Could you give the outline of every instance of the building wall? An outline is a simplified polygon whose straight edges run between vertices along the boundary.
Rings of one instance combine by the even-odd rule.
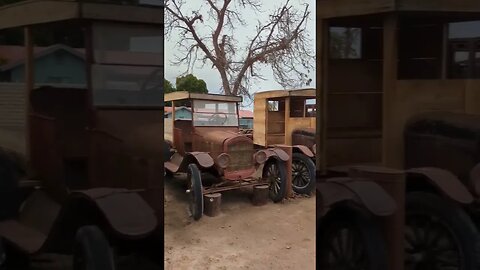
[[[80,84],[84,84],[86,81],[86,76],[84,60],[63,50],[60,50],[35,60],[35,83],[57,83]],[[11,82],[24,82],[25,78],[25,65],[21,65],[11,70]]]

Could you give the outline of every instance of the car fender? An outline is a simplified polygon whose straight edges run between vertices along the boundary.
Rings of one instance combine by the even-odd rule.
[[[293,147],[293,151],[295,152],[299,152],[311,158],[313,158],[315,156],[313,152],[307,146],[301,145],[294,145]]]
[[[116,188],[94,188],[94,189],[75,191],[70,194],[70,199],[74,200],[81,197],[94,203],[97,208],[101,213],[114,233],[124,238],[135,239],[145,238],[155,231],[158,225],[158,220],[153,209],[136,191]]]
[[[352,201],[363,206],[373,214],[377,216],[388,216],[394,213],[397,209],[397,205],[395,201],[383,188],[373,181],[367,179],[363,180],[354,179],[347,177],[339,177],[337,178],[331,178],[321,183],[317,184],[317,196],[319,197],[319,201],[317,205],[322,210],[324,215],[337,204],[346,201]]]
[[[196,163],[200,168],[198,169],[207,169],[213,167],[215,163],[214,162],[213,158],[207,153],[203,152],[189,152],[184,156],[177,171],[184,172],[186,172],[189,164]]]
[[[451,199],[460,203],[465,204],[471,204],[474,200],[473,196],[465,185],[452,173],[446,170],[438,168],[430,167],[423,167],[421,168],[411,168],[406,171],[409,181],[414,181],[412,176],[422,176],[439,191]]]
[[[480,196],[480,163],[478,163],[470,172],[469,177],[470,175],[470,184],[472,189],[476,196]]]
[[[285,162],[289,160],[290,158],[288,154],[283,150],[279,148],[271,148],[263,150],[265,152],[267,159],[268,160],[273,157],[276,157]]]

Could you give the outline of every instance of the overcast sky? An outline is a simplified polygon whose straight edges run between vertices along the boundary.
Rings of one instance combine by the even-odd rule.
[[[235,38],[242,44],[246,44],[255,33],[255,27],[257,20],[266,21],[269,14],[284,3],[284,1],[268,1],[264,0],[261,13],[255,13],[251,10],[247,10],[242,13],[247,22],[251,22],[247,27],[239,27],[235,32]],[[177,50],[175,45],[179,37],[178,33],[172,33],[170,38],[166,37],[165,42],[165,77],[174,84],[177,77],[186,71],[187,65],[177,66],[170,63],[175,60],[174,54]],[[201,68],[201,63],[198,63],[191,73],[203,80],[207,83],[207,87],[211,93],[220,93],[221,85],[221,80],[218,71],[212,69],[210,63]],[[272,71],[269,65],[262,69],[263,76],[268,79],[264,81],[259,81],[251,86],[251,93],[268,90],[279,89],[283,89],[274,79]],[[303,10],[303,3],[309,3],[311,14],[307,25],[311,41],[311,47],[313,51],[315,47],[315,1],[311,0],[290,0],[291,4],[297,8]],[[204,0],[188,1],[184,6],[190,10],[198,9]],[[308,87],[315,87],[315,79],[312,73],[312,84]],[[187,15],[192,12],[186,12]],[[250,108],[253,106],[247,106]]]

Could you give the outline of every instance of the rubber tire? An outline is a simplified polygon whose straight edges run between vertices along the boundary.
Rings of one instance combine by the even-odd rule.
[[[367,269],[370,270],[383,270],[388,269],[388,259],[386,243],[381,230],[374,216],[364,209],[356,206],[343,206],[332,209],[331,212],[317,221],[317,248],[316,246],[318,265],[321,267],[318,269],[333,269],[326,265],[322,265],[322,259],[325,255],[320,252],[328,250],[323,245],[322,240],[329,231],[340,228],[340,226],[353,226],[361,236],[369,265]]]
[[[78,229],[75,237],[74,254],[74,270],[114,270],[115,266],[113,254],[110,245],[103,232],[96,226],[84,226]],[[78,252],[82,252],[84,255],[84,259],[86,262],[85,266],[83,267],[75,263],[77,259]]]
[[[190,183],[190,192],[193,192],[195,195],[194,201],[192,200],[189,201],[190,205],[190,209],[192,214],[193,219],[197,221],[203,216],[204,203],[203,198],[201,173],[196,164],[188,164],[188,171],[187,169],[188,176],[188,180]]]
[[[0,152],[0,220],[8,219],[16,216],[19,207],[21,203],[21,196],[18,186],[19,171],[18,167],[13,160],[12,160],[4,153]]]
[[[267,172],[268,167],[275,163],[279,170],[281,180],[280,185],[280,189],[278,194],[274,195],[269,191],[269,196],[271,200],[275,203],[281,202],[285,197],[286,195],[287,182],[286,184],[287,175],[285,165],[283,162],[276,158],[273,158],[265,163],[262,175],[264,179]]]
[[[4,244],[4,240],[0,237],[0,270],[2,270],[6,269],[5,262],[6,264],[6,248]]]
[[[302,187],[296,187],[293,183],[293,175],[292,178],[292,187],[295,193],[304,194],[310,195],[313,191],[315,188],[315,182],[316,168],[314,163],[311,158],[310,158],[304,154],[300,153],[293,153],[292,160],[292,164],[296,160],[303,162],[306,166],[309,172],[310,181],[309,182],[306,186]]]
[[[478,231],[473,221],[463,209],[458,205],[450,202],[434,194],[426,192],[409,192],[406,197],[406,212],[407,218],[412,211],[429,215],[434,215],[438,218],[442,219],[450,228],[450,229],[455,235],[461,246],[461,251],[463,255],[463,263],[464,267],[458,270],[475,270],[480,269],[480,267],[478,255],[480,250],[479,246],[480,240]]]

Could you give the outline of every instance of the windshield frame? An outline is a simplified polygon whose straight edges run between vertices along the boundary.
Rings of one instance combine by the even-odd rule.
[[[109,49],[113,43],[109,40],[97,39],[107,29],[115,32],[114,34],[118,36],[124,36],[132,41],[132,39],[145,36],[151,38],[163,37],[163,33],[158,25],[154,24],[143,23],[107,22],[99,21],[91,24],[89,28],[89,40],[88,44],[91,49],[91,54],[88,63],[90,101],[92,108],[105,109],[133,109],[156,110],[164,107],[163,94],[164,96],[163,81],[164,65],[163,61],[130,61],[132,57],[138,54],[146,53],[160,57],[159,59],[163,59],[163,40],[160,48],[154,52],[142,52],[141,46],[138,48],[131,47],[127,49]],[[138,89],[109,89],[105,88],[107,82],[110,83],[120,83],[117,85],[139,84]],[[129,69],[133,70],[138,78],[134,78],[126,80],[116,80],[115,74],[120,74]],[[103,57],[104,52],[115,52],[118,51],[126,56],[125,60],[118,61]],[[136,102],[136,100],[147,99],[150,95],[156,101],[152,102]],[[113,93],[118,91],[118,94],[113,94],[108,99],[103,90],[108,90]],[[124,99],[126,103],[112,101],[119,98]],[[122,28],[128,30],[126,34],[122,32]],[[129,100],[130,95],[135,99]],[[142,86],[147,88],[142,90]],[[134,46],[132,42],[130,46]]]
[[[193,127],[224,127],[226,128],[239,127],[239,122],[240,118],[239,113],[239,106],[238,102],[230,101],[209,100],[199,99],[193,99],[191,105],[192,103],[192,112],[191,110],[192,118],[192,123]],[[219,112],[211,112],[213,113],[205,112],[197,112],[197,106],[198,102],[207,102],[217,104],[235,104],[235,111],[234,113],[224,112],[220,112],[221,114],[230,115],[234,115],[236,120],[236,123],[231,125],[196,125],[195,114],[210,115],[208,114],[213,115]]]

